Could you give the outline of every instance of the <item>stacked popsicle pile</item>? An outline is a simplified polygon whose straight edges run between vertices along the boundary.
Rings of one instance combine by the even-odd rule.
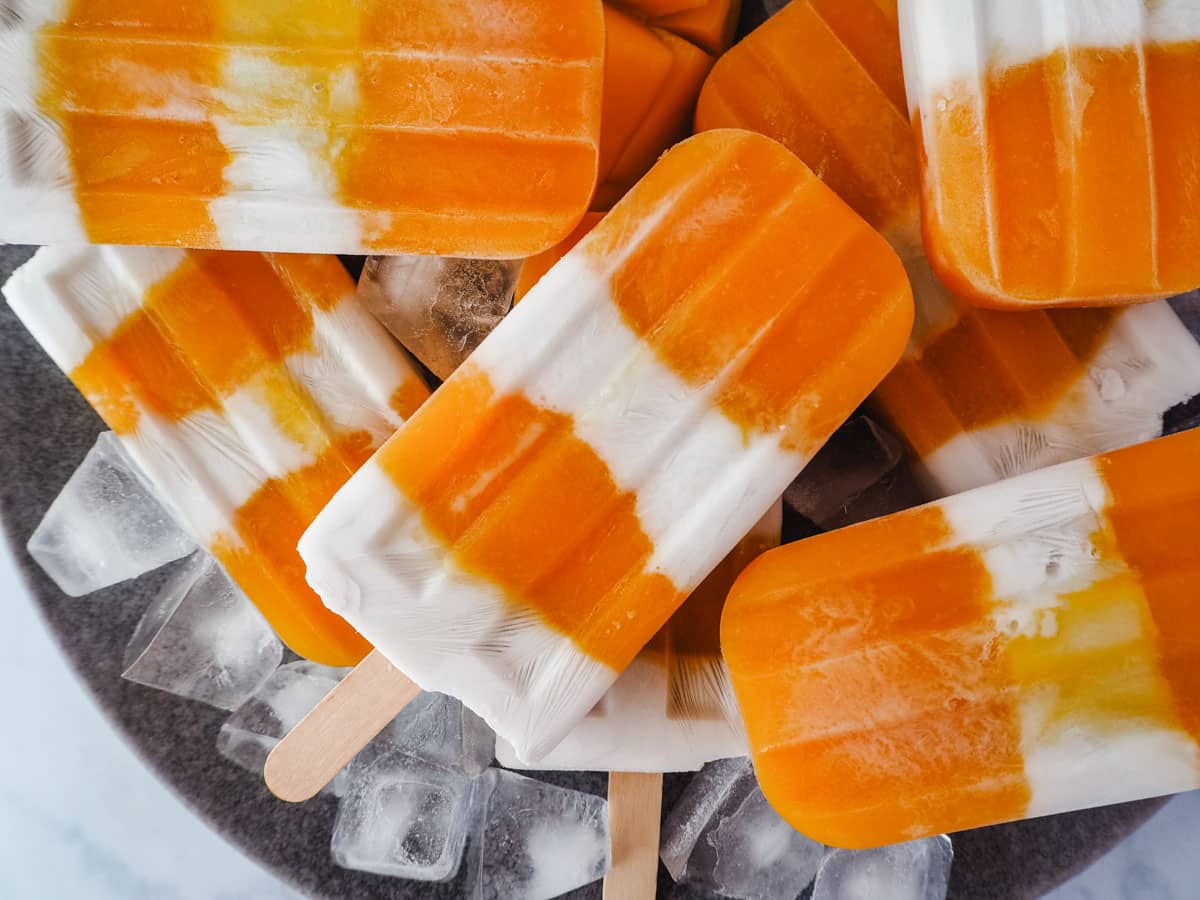
[[[340,866],[406,878],[459,881],[469,896],[550,897],[606,875],[612,896],[650,897],[658,861],[658,786],[623,775],[705,769],[670,817],[661,856],[674,879],[737,898],[848,896],[887,869],[891,889],[922,900],[944,896],[951,850],[939,832],[1200,787],[1198,628],[1187,608],[1200,576],[1199,432],[1160,437],[1195,422],[1200,392],[1197,299],[1162,300],[1200,285],[1200,1],[794,0],[734,45],[737,0],[352,0],[280,2],[0,1],[0,239],[49,244],[4,287],[10,306],[110,428],[39,527],[29,549],[68,593],[96,591],[192,553],[145,615],[127,651],[126,677],[231,710],[218,747],[291,800],[328,788],[342,799],[331,846]],[[860,416],[814,457],[863,402],[900,437],[929,505],[777,548],[781,537],[846,524],[909,505],[890,485],[900,444]],[[495,754],[507,767],[611,770],[610,803],[490,767]],[[280,254],[374,253],[357,288],[334,256]],[[830,850],[914,841],[868,856]]]

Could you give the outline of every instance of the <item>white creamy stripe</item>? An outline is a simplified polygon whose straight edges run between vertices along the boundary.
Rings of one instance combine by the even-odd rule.
[[[1047,531],[1051,537],[1059,530],[1070,527],[1080,519],[1095,519],[1108,503],[1108,488],[1092,460],[1083,459],[1039,470],[992,485],[945,498],[938,503],[953,532],[952,542],[986,547],[999,542],[1030,538],[1033,531]],[[996,571],[991,574],[998,579],[994,590],[1001,595],[1025,575],[1019,572]]]
[[[298,543],[307,568],[308,582],[331,610],[341,615],[422,688],[456,695],[510,743],[521,758],[535,760],[553,748],[608,690],[617,673],[578,650],[569,638],[545,626],[535,612],[523,612],[510,605],[499,588],[458,568],[449,559],[442,544],[424,528],[421,513],[404,498],[374,461],[367,463],[335,496]]]
[[[662,652],[644,651],[630,665],[594,709],[550,753],[533,763],[524,762],[511,746],[502,740],[496,743],[497,762],[509,768],[572,771],[673,772],[695,771],[711,760],[748,755],[749,749],[739,720],[722,717],[707,720],[668,718],[669,692],[666,664]]]
[[[621,490],[636,491],[640,525],[656,546],[649,570],[665,573],[681,590],[691,590],[752,527],[808,461],[799,454],[785,450],[774,437],[755,435],[748,441],[742,429],[712,407],[716,386],[693,387],[674,374],[623,320],[606,280],[591,269],[583,253],[570,253],[555,266],[474,353],[467,364],[486,372],[498,392],[519,392],[538,405],[573,417],[576,435],[589,444],[608,467]]]
[[[167,422],[143,410],[135,434],[120,436],[121,441],[157,489],[158,496],[201,543],[211,545],[217,536],[235,537],[233,515],[265,482],[268,476],[259,462],[248,451],[228,420],[217,411],[200,411],[178,422]]]
[[[223,247],[266,249],[281,252],[300,252],[314,248],[314,235],[320,235],[320,246],[351,251],[364,245],[359,214],[336,201],[337,178],[322,155],[328,146],[304,147],[300,139],[322,136],[308,129],[273,126],[249,126],[216,119],[217,134],[232,157],[224,172],[225,186],[222,194],[209,202],[208,208]],[[322,139],[327,143],[334,139],[326,134]]]
[[[70,0],[4,0],[0,5],[0,31],[7,29],[33,31],[51,23],[62,21],[66,14]]]
[[[245,49],[231,51],[222,65],[220,99],[229,116],[213,119],[219,136],[232,158],[224,173],[225,190],[208,204],[223,247],[253,246],[281,251],[311,249],[314,234],[322,234],[322,246],[341,248],[362,247],[363,237],[358,214],[337,202],[338,179],[329,162],[338,139],[332,129],[313,128],[288,122],[352,121],[361,101],[354,55],[341,69],[320,73],[322,91],[314,90],[312,67],[280,65],[267,53]],[[240,124],[261,121],[265,112],[275,110],[271,124]]]
[[[45,247],[13,274],[3,290],[7,300],[20,319],[61,369],[68,373],[84,361],[95,346],[109,337],[123,321],[140,309],[147,289],[174,271],[184,259],[184,251],[162,248],[122,248],[107,246],[83,246],[79,247]]]
[[[1027,63],[1067,47],[1108,48],[1130,46],[1143,39],[1154,44],[1200,40],[1200,4],[1193,0],[988,0],[900,0],[900,16],[906,78],[910,106],[915,109],[962,80],[971,83],[988,67],[1006,67]]]
[[[73,189],[74,178],[67,148],[57,124],[40,112],[37,100],[41,82],[33,31],[62,11],[59,3],[28,2],[15,4],[23,24],[7,31],[0,12],[0,243],[46,243],[79,244],[87,241]]]
[[[334,427],[344,434],[365,429],[379,446],[403,424],[403,419],[391,406],[392,395],[407,382],[419,378],[391,337],[351,292],[329,311],[313,307],[312,351],[288,355],[285,366],[300,386],[312,397]]]
[[[1151,725],[1140,719],[1134,719],[1115,729],[1110,722],[1089,729],[1085,723],[1060,731],[1055,742],[1029,740],[1023,748],[1026,775],[1031,791],[1027,818],[1188,791],[1200,787],[1200,758],[1196,745],[1185,732]],[[1021,706],[1022,736],[1036,734],[1036,724],[1045,713],[1043,705],[1054,701],[1032,699]],[[1086,777],[1081,777],[1081,769],[1086,769]]]
[[[1005,423],[961,433],[920,461],[927,488],[934,496],[956,493],[1030,470],[1139,443],[1162,435],[1164,412],[1200,393],[1200,346],[1165,300],[1123,309],[1091,363],[1085,376],[1041,419]]]

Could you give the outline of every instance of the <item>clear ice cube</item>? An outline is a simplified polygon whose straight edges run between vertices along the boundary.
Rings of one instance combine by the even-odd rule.
[[[739,900],[794,900],[814,878],[825,848],[795,831],[774,812],[761,792],[748,759],[743,758],[709,763],[685,790],[664,825],[661,858],[676,881]]]
[[[214,558],[202,552],[194,554],[167,582],[142,617],[126,650],[124,679],[231,711],[246,701],[280,665],[284,648],[268,624]]]
[[[306,661],[297,661],[280,666],[223,724],[217,737],[217,746],[220,753],[233,762],[261,776],[268,755],[283,737],[336,686],[349,670],[329,667]],[[339,794],[344,787],[344,773],[331,786],[332,793]]]
[[[520,260],[483,260],[420,256],[389,256],[368,258],[359,282],[358,297],[396,339],[439,378],[446,379],[510,311],[521,264]]]
[[[61,491],[28,541],[28,552],[63,592],[71,596],[81,596],[139,576],[185,556],[197,549],[194,540],[178,525],[156,496],[153,488],[112,432],[103,432]]]
[[[736,757],[714,761],[705,765],[693,778],[670,811],[662,828],[660,851],[660,858],[674,881],[681,881],[689,859],[700,837],[709,826],[731,791],[745,773],[753,771],[748,757]]]
[[[812,900],[872,900],[886,896],[892,900],[942,900],[946,897],[953,856],[952,844],[949,836],[938,836],[867,851],[830,850],[822,862],[816,878]]]
[[[892,501],[887,497],[874,497],[875,489],[896,470],[904,457],[903,446],[897,438],[867,416],[856,416],[841,427],[785,492],[784,501],[793,510],[823,529],[831,529],[898,510],[917,500],[900,497]]]
[[[399,750],[378,754],[367,763],[351,767],[334,826],[331,848],[334,862],[343,868],[408,879],[436,882],[453,878],[459,869],[471,819],[473,780],[467,776],[425,763]]]
[[[418,696],[367,748],[367,753],[400,751],[433,765],[472,776],[479,775],[492,764],[495,753],[495,734],[486,723],[455,698],[440,693],[426,692]]]
[[[603,878],[611,866],[611,843],[609,834],[607,802],[602,798],[531,779],[505,770],[491,769],[477,780],[477,810],[475,827],[468,850],[467,896],[473,900],[547,900]]]

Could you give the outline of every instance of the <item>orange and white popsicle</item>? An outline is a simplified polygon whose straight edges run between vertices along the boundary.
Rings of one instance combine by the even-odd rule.
[[[811,456],[896,360],[911,325],[911,295],[902,267],[886,243],[783,147],[761,136],[730,129],[694,137],[669,151],[615,209],[547,274],[409,423],[337,494],[299,543],[310,582],[330,607],[346,616],[399,669],[423,687],[457,695],[530,762],[548,753],[586,715],[689,594],[761,517]]]
[[[327,610],[307,585],[295,542],[332,494],[423,401],[428,392],[401,351],[355,298],[353,281],[334,257],[86,246],[41,249],[3,289],[14,311],[122,441],[178,517],[217,558],[296,653],[326,665],[353,665],[369,646],[345,621]]]
[[[0,145],[0,240],[21,243],[165,244],[220,249],[518,257],[540,252],[567,234],[585,210],[596,183],[603,69],[604,27],[601,0],[296,0],[15,0],[0,8],[0,114],[7,137]]]
[[[957,492],[1030,470],[1160,436],[1164,412],[1200,393],[1200,346],[1165,302],[1114,310],[1057,310],[1016,315],[975,308],[950,294],[930,269],[919,232],[920,166],[907,119],[896,0],[795,0],[721,58],[706,82],[697,108],[697,129],[737,126],[756,130],[783,142],[892,242],[908,268],[916,299],[917,324],[903,360],[874,395],[880,413],[915,452],[926,490],[934,497]]]
[[[925,236],[933,266],[952,290],[976,303],[1005,308],[1126,303],[1169,295],[1200,287],[1200,167],[1195,150],[1200,137],[1200,104],[1195,103],[1200,76],[1200,5],[1194,0],[1093,0],[1067,3],[1044,0],[900,0],[907,92],[921,152]]]
[[[1200,629],[1194,603],[1200,570],[1200,431],[1192,431],[1096,457],[1070,462],[771,551],[751,566],[735,584],[725,609],[721,637],[760,782],[774,808],[803,834],[838,847],[865,848],[1005,821],[1200,788]]]
[[[678,772],[699,770],[707,761],[747,755],[746,741],[728,673],[720,652],[720,617],[728,592],[738,575],[758,556],[781,543],[782,503],[776,503],[754,528],[704,580],[620,676],[603,698],[554,750],[530,766],[522,761],[505,741],[496,742],[496,758],[502,766],[519,769],[637,772]]]

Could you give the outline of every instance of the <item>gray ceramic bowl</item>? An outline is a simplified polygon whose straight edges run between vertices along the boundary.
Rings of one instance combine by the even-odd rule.
[[[350,872],[333,866],[328,851],[336,803],[323,797],[296,807],[275,800],[256,777],[224,761],[214,747],[223,712],[123,681],[120,677],[123,650],[139,617],[167,571],[81,599],[66,598],[34,564],[24,549],[30,533],[103,427],[99,419],[4,306],[0,304],[0,521],[35,600],[66,654],[105,711],[148,765],[215,829],[306,895],[333,900],[398,900],[402,898],[455,898],[465,896],[461,880],[440,885],[405,882]],[[1148,801],[972,831],[955,836],[956,859],[950,888],[953,900],[1005,900],[1038,897],[1096,859],[1155,811],[1162,801]],[[539,778],[603,795],[605,776],[543,773]],[[33,252],[30,248],[0,247],[0,283]],[[765,18],[760,0],[748,0],[742,22],[743,33]],[[664,790],[664,808],[668,810],[689,776],[668,776]],[[660,866],[659,897],[670,895],[672,882]],[[601,888],[594,884],[573,896],[599,898]]]

